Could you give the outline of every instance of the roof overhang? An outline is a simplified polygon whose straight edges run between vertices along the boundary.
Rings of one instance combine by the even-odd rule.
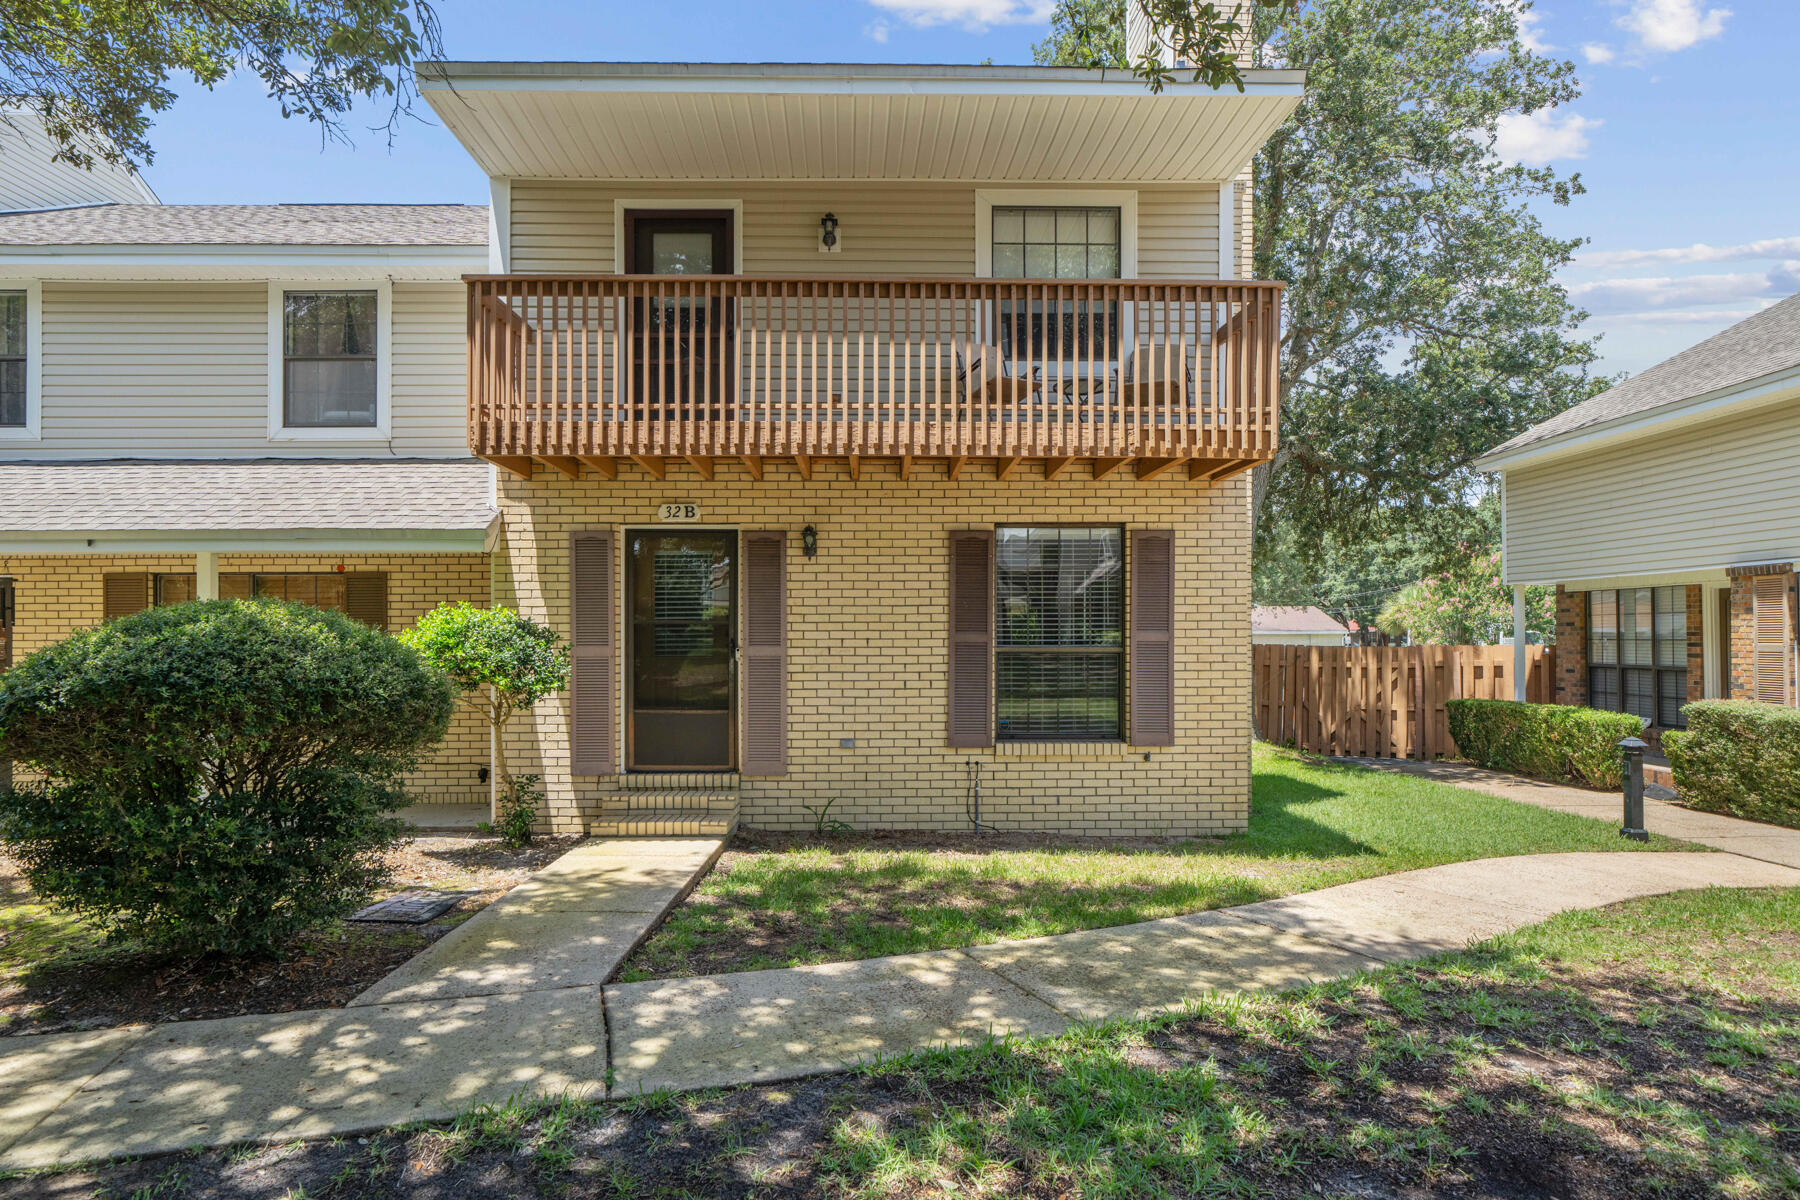
[[[1604,446],[1681,430],[1686,427],[1730,415],[1738,415],[1800,399],[1800,366],[1643,411],[1587,426],[1509,450],[1490,453],[1475,460],[1474,466],[1485,472],[1503,472],[1529,466],[1543,465]]]
[[[175,554],[205,552],[244,554],[396,554],[483,553],[492,549],[492,532],[500,519],[496,516],[487,528],[456,530],[356,529],[224,530],[128,530],[0,531],[0,555],[135,554]]]
[[[282,245],[57,244],[53,245],[0,245],[0,279],[115,280],[333,280],[379,278],[409,281],[459,281],[464,274],[488,269],[489,260],[486,246]]]
[[[633,180],[948,180],[1005,182],[1212,181],[1232,179],[1303,98],[1303,72],[1246,71],[1243,91],[1178,81],[1155,93],[1128,72],[1064,68],[774,64],[443,63],[420,67],[420,91],[490,177]]]

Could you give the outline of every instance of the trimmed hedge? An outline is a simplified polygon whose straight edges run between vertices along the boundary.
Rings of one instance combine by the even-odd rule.
[[[400,778],[446,729],[454,701],[449,680],[398,641],[340,613],[275,602],[207,601],[154,609],[115,620],[38,651],[0,678],[0,751],[44,776],[0,796],[0,835],[39,895],[108,931],[184,952],[247,955],[276,951],[292,934],[351,911],[384,874],[380,853],[400,831],[389,813],[405,802]]]
[[[1689,729],[1664,733],[1662,742],[1670,762],[1676,787],[1682,801],[1695,809],[1800,828],[1800,710],[1742,701],[1698,701],[1683,707]]]
[[[1447,701],[1449,730],[1465,759],[1485,767],[1547,779],[1566,780],[1601,789],[1620,789],[1623,779],[1622,752],[1616,743],[1625,738],[1643,735],[1643,724],[1637,716],[1586,708],[1495,700],[1460,699]]]

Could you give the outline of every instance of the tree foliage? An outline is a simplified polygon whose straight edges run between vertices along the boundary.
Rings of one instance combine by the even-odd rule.
[[[536,778],[513,775],[505,752],[505,727],[515,713],[527,709],[566,685],[570,666],[569,653],[554,630],[507,608],[483,608],[460,603],[442,604],[425,614],[412,629],[403,632],[399,639],[440,669],[464,692],[486,691],[485,714],[495,733],[496,764],[504,794],[500,807],[509,816],[509,841],[529,841],[531,808],[522,789],[534,786]]]
[[[1255,158],[1254,276],[1286,282],[1281,367],[1283,398],[1280,450],[1253,478],[1259,557],[1285,553],[1282,574],[1326,578],[1333,553],[1354,556],[1371,543],[1389,542],[1412,553],[1452,557],[1465,520],[1433,516],[1442,507],[1473,509],[1486,487],[1470,464],[1482,451],[1597,391],[1594,344],[1576,331],[1583,318],[1555,278],[1580,241],[1549,236],[1532,206],[1568,203],[1582,191],[1579,177],[1505,161],[1493,149],[1501,121],[1571,103],[1579,94],[1573,65],[1532,50],[1521,41],[1516,0],[1307,0],[1303,4],[1253,6],[1254,65],[1306,70],[1306,97]],[[1050,38],[1036,48],[1040,61],[1100,66],[1101,39],[1081,33],[1103,20],[1122,22],[1126,0],[1060,0]],[[1208,16],[1195,0],[1167,0],[1157,10]]]
[[[154,158],[148,135],[154,113],[168,109],[176,99],[170,80],[183,75],[211,89],[237,70],[256,75],[285,117],[297,116],[319,124],[323,137],[346,138],[344,119],[359,98],[379,99],[390,105],[383,128],[390,134],[417,97],[413,65],[419,58],[443,55],[438,17],[425,0],[72,0],[0,0],[0,106],[35,110],[60,148],[58,158],[87,167],[97,159],[142,166]]]
[[[448,681],[395,640],[340,613],[280,602],[209,601],[152,609],[80,633],[31,655],[0,679],[0,752],[43,776],[0,796],[0,833],[38,894],[106,929],[186,951],[246,954],[272,951],[292,934],[353,909],[383,874],[379,853],[399,832],[389,813],[405,803],[400,777],[446,729],[454,698]]]
[[[1405,587],[1384,606],[1375,624],[1391,636],[1407,635],[1413,643],[1457,645],[1493,645],[1513,633],[1512,591],[1502,581],[1500,553],[1477,548],[1452,559],[1447,569]],[[1538,585],[1526,589],[1527,630],[1546,642],[1555,639],[1554,589]]]

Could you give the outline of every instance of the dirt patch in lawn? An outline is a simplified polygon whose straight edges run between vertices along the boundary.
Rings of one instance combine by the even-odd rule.
[[[412,887],[472,892],[439,918],[423,925],[339,922],[299,939],[280,958],[250,961],[175,958],[128,944],[105,946],[79,923],[40,904],[13,860],[0,853],[0,1037],[339,1006],[573,846],[578,837],[539,838],[530,846],[513,851],[493,837],[459,836],[409,838],[386,853],[392,884],[371,898],[375,900]]]

